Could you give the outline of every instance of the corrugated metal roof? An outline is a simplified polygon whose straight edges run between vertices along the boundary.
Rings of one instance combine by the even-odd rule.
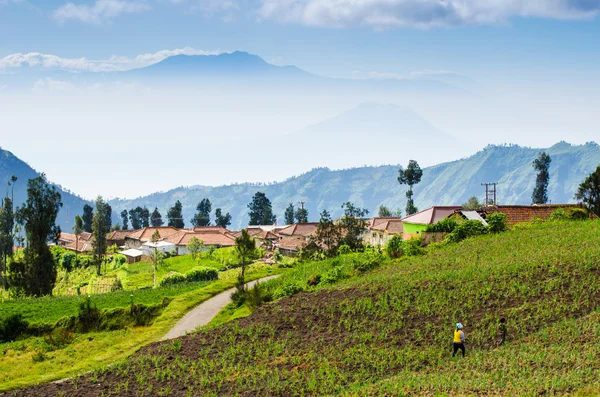
[[[476,220],[481,222],[485,225],[487,226],[488,225],[486,221],[481,217],[477,211],[465,210],[461,210],[461,213],[469,220]]]

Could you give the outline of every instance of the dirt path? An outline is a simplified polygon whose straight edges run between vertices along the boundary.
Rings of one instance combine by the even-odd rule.
[[[205,325],[209,323],[225,306],[231,302],[230,294],[235,291],[234,287],[215,296],[200,304],[189,312],[182,318],[177,323],[161,340],[166,340],[176,338],[185,335],[186,333],[194,331],[197,327]],[[253,287],[256,283],[270,280],[280,276],[278,275],[273,275],[249,282],[245,285],[249,288]]]

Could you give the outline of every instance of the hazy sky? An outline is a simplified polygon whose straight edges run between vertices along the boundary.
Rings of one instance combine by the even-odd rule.
[[[474,141],[477,148],[494,141],[544,146],[562,139],[576,143],[599,139],[597,108],[600,103],[600,41],[599,0],[127,0],[0,0],[0,74],[18,73],[30,66],[76,71],[109,71],[145,66],[173,54],[206,54],[244,50],[277,65],[292,64],[317,75],[351,78],[411,78],[452,72],[476,83],[487,104],[464,109],[462,115],[441,105],[434,109],[421,104],[408,104],[442,131]],[[7,92],[0,79],[0,144],[65,186],[85,196],[136,196],[181,185],[230,183],[236,181],[271,181],[327,163],[318,159],[297,163],[282,156],[277,166],[258,149],[251,153],[235,149],[217,156],[218,149],[233,143],[247,150],[258,142],[230,131],[251,130],[275,143],[279,134],[289,134],[358,105],[360,98],[302,110],[289,108],[305,104],[300,98],[280,107],[267,101],[272,108],[268,129],[248,98],[234,118],[227,112],[233,98],[224,98],[219,111],[201,112],[197,106],[186,107],[180,100],[171,106],[144,97],[143,90],[130,87],[118,89],[134,91],[139,105],[131,104],[132,97],[92,96],[70,92],[66,82],[43,80],[22,93]],[[201,135],[188,129],[192,119],[203,126]],[[367,159],[354,165],[379,163],[376,159]],[[49,98],[48,89],[64,92]]]

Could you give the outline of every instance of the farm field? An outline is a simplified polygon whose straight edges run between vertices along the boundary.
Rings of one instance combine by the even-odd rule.
[[[600,342],[600,221],[554,222],[526,225],[498,235],[486,235],[428,250],[427,255],[388,261],[374,253],[346,256],[296,268],[278,279],[264,284],[263,289],[274,297],[292,295],[262,306],[249,316],[175,340],[148,344],[133,356],[110,367],[62,384],[46,384],[19,391],[14,395],[123,395],[128,396],[157,395],[382,395],[484,394],[521,395],[562,394],[597,390],[598,357]],[[467,358],[451,357],[452,330],[458,320],[465,325]],[[508,338],[505,346],[498,346],[499,318],[507,318]]]
[[[184,283],[170,287],[92,295],[91,301],[102,309],[129,307],[132,294],[135,304],[160,304],[165,297],[172,299],[150,326],[133,327],[112,331],[82,333],[73,335],[73,340],[63,344],[49,343],[47,337],[32,337],[7,343],[0,343],[0,392],[46,381],[57,380],[109,364],[127,357],[144,345],[160,339],[185,313],[197,305],[217,294],[234,286],[239,269],[231,269],[219,274],[224,279],[208,282]],[[1,303],[2,316],[11,314],[20,313],[31,323],[53,323],[60,318],[77,314],[79,303],[83,302],[84,297],[74,296],[19,300]],[[246,277],[248,281],[282,272],[276,268],[261,264],[249,265]]]

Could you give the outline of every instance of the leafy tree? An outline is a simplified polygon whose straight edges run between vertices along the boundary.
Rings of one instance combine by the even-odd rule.
[[[150,226],[150,213],[147,207],[144,206],[143,209],[141,209],[140,213],[140,217],[142,222],[142,227],[146,228]]]
[[[127,210],[123,210],[120,214],[122,221],[122,230],[128,230],[128,214]]]
[[[308,221],[308,212],[306,208],[301,208],[303,207],[299,208],[298,208],[295,213],[295,218],[298,224],[299,223],[307,223]]]
[[[93,242],[93,253],[94,259],[97,269],[97,274],[101,275],[101,266],[104,261],[107,249],[107,241],[106,236],[110,229],[109,219],[106,214],[108,213],[108,205],[101,196],[98,196],[95,203],[96,207],[96,211],[93,218],[92,231],[94,241]]]
[[[356,207],[352,202],[347,202],[342,205],[342,209],[344,210],[344,215],[340,221],[340,225],[343,235],[341,243],[349,246],[353,251],[362,247],[362,235],[367,227],[367,223],[363,218],[370,212],[366,209]]]
[[[174,206],[169,209],[167,213],[168,225],[169,226],[177,228],[184,228],[184,223],[182,211],[182,204],[178,199]]]
[[[59,210],[62,206],[61,195],[55,186],[48,183],[44,173],[39,176],[28,181],[27,200],[23,207],[19,208],[16,213],[16,217],[19,223],[24,224],[27,240],[27,245],[25,249],[23,262],[18,262],[14,269],[10,268],[11,285],[23,290],[24,294],[38,296],[51,295],[56,279],[56,263],[47,243],[51,241],[57,242],[60,235],[60,228],[55,224]]]
[[[81,216],[77,215],[76,214],[74,221],[73,232],[75,236],[76,243],[75,258],[75,263],[79,262],[78,261],[77,259],[78,249],[79,236],[83,231],[83,220]]]
[[[195,261],[198,258],[199,254],[204,247],[204,244],[202,240],[201,240],[196,237],[192,237],[188,242],[186,246],[192,257]]]
[[[462,208],[466,210],[475,210],[480,208],[484,205],[483,204],[479,202],[478,198],[475,196],[471,196],[466,203],[462,204]]]
[[[235,239],[236,245],[236,253],[241,263],[241,270],[236,287],[240,294],[245,294],[245,272],[247,264],[253,259],[257,258],[257,252],[255,240],[249,235],[246,229],[242,229],[240,236]]]
[[[135,230],[141,229],[143,226],[143,220],[142,218],[143,214],[143,210],[144,209],[139,206],[134,209],[129,211],[129,215],[131,223],[132,229]]]
[[[215,224],[222,227],[226,228],[231,224],[231,220],[232,218],[231,216],[228,212],[224,215],[222,215],[222,210],[218,207],[215,211]]]
[[[265,193],[257,192],[253,197],[252,202],[247,206],[250,210],[249,214],[250,218],[249,225],[269,225],[275,222],[276,218],[273,214],[272,210],[272,206],[270,200],[266,197]]]
[[[12,200],[7,197],[2,202],[2,207],[0,207],[0,276],[3,287],[6,287],[6,272],[8,265],[8,258],[12,256],[13,242],[14,217]]]
[[[153,266],[153,284],[155,288],[157,284],[157,271],[159,266],[161,266],[166,255],[155,247],[150,256]],[[157,243],[160,239],[160,233],[156,229],[151,237],[151,243]]]
[[[413,195],[413,186],[421,181],[421,178],[423,173],[418,163],[414,160],[410,160],[408,165],[406,169],[400,167],[399,172],[398,181],[401,185],[404,184],[408,185],[409,189],[406,193],[407,200],[406,209],[406,214],[411,215],[417,212],[418,208],[414,206]]]
[[[389,210],[389,208],[384,205],[380,205],[378,209],[378,217],[389,217],[393,216],[391,210]]]
[[[161,227],[164,223],[164,222],[160,213],[157,208],[156,206],[153,212],[152,212],[150,221],[152,226],[155,227]]]
[[[293,203],[290,203],[288,207],[286,209],[284,213],[284,217],[285,223],[286,224],[290,225],[295,223],[295,211]]]
[[[93,212],[93,207],[88,204],[85,204],[83,208],[83,213],[82,217],[83,221],[83,230],[86,232],[90,233],[92,232]]]
[[[112,225],[110,229],[110,232],[118,231],[121,230],[121,226],[120,223],[115,223],[117,224]]]
[[[334,256],[337,254],[340,243],[341,235],[339,227],[335,225],[328,211],[327,210],[323,210],[320,215],[320,219],[315,234],[315,236],[310,238],[311,242],[315,244],[320,249],[326,252],[327,256]]]
[[[103,208],[103,213],[106,218],[105,222],[109,226],[109,230],[112,224],[112,207],[107,203],[106,202]]]
[[[583,202],[588,210],[600,217],[600,164],[594,172],[589,175],[580,185],[574,198]]]
[[[550,156],[545,152],[540,152],[537,157],[533,162],[533,168],[537,171],[536,182],[534,189],[532,193],[532,204],[546,204],[548,201],[548,197],[547,192],[549,181],[549,168],[551,161]]]
[[[191,222],[193,226],[210,226],[210,213],[212,210],[212,204],[208,198],[204,198],[198,204],[196,208],[197,212],[194,216]]]

